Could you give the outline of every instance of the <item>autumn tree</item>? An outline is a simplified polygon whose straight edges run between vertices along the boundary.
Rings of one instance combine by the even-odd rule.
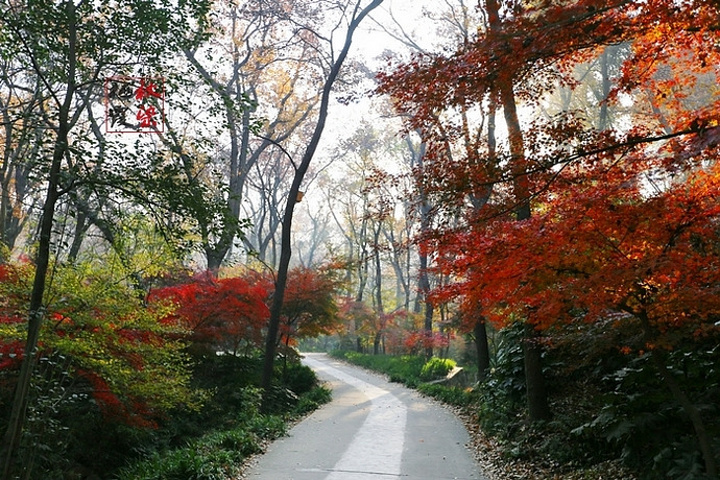
[[[333,265],[326,265],[318,268],[297,267],[290,270],[288,276],[288,282],[283,310],[283,317],[278,341],[287,348],[301,339],[310,338],[333,333],[338,327],[338,307],[336,301],[338,291],[341,286],[340,271]]]
[[[482,208],[484,195],[475,193],[471,206],[447,197],[437,198],[438,189],[434,189],[431,184],[435,178],[441,183],[443,176],[437,177],[433,158],[437,153],[433,148],[428,151],[425,136],[432,139],[431,127],[412,123],[404,133],[408,159],[414,175],[415,183],[414,191],[408,191],[407,198],[413,199],[411,209],[420,231],[414,241],[418,243],[431,234],[438,224],[453,222],[464,215],[462,211],[467,208]],[[390,12],[392,20],[390,25],[377,24],[385,33],[405,46],[415,55],[429,56],[475,41],[485,12],[465,0],[454,1],[446,0],[436,7],[423,9],[422,16],[431,21],[436,33],[432,40],[424,39],[422,43],[415,32],[407,30],[396,16]],[[467,103],[460,106],[459,121],[463,124],[450,127],[442,123],[448,119],[434,111],[431,122],[438,135],[448,136],[448,130],[462,132],[463,143],[462,152],[451,152],[448,141],[444,154],[455,161],[456,155],[469,161],[479,158],[478,150],[485,144],[480,138],[486,122],[482,120],[477,128],[474,124],[478,112],[484,116],[486,107],[483,103],[479,108]],[[417,276],[420,295],[416,299],[414,309],[418,313],[423,309],[425,336],[432,339],[435,313],[431,292],[437,279],[433,278],[432,260],[433,252],[421,247],[418,251],[420,267]],[[489,350],[482,313],[477,311],[477,322],[471,334],[475,337],[478,351],[480,375],[489,369]],[[488,146],[493,142],[494,129],[495,101],[490,101],[487,106],[487,124]],[[426,349],[426,356],[432,356],[432,348]],[[397,113],[402,117],[407,113],[401,109]],[[393,54],[394,61],[402,57],[398,54]]]
[[[323,77],[317,121],[313,133],[300,161],[296,164],[296,168],[283,216],[281,240],[281,253],[270,316],[263,372],[263,389],[268,392],[272,381],[275,352],[275,345],[280,325],[282,308],[291,256],[291,233],[294,210],[300,187],[314,157],[325,126],[332,90],[351,47],[353,35],[364,18],[375,8],[381,4],[383,0],[374,0],[365,6],[360,2],[351,2],[346,5],[339,5],[340,24],[344,24],[346,29],[341,37],[340,48],[336,55],[331,35],[329,45],[330,49],[326,65],[328,69]],[[318,41],[325,37],[319,35],[314,39]],[[336,27],[332,33],[338,32]]]
[[[51,446],[59,459],[66,447],[61,437],[72,439],[78,434],[61,414],[67,405],[74,406],[73,415],[98,410],[98,420],[143,428],[153,428],[173,408],[197,408],[200,397],[188,387],[190,375],[184,340],[186,330],[179,325],[161,321],[171,312],[166,304],[147,308],[135,293],[131,283],[124,281],[117,256],[111,254],[97,262],[86,262],[65,266],[53,266],[55,281],[47,289],[45,301],[48,316],[39,333],[36,360],[39,369],[34,375],[27,409],[30,420],[11,464],[14,471],[32,478],[44,461],[38,451]],[[1,362],[0,374],[7,383],[15,380],[27,354],[24,348],[25,320],[22,314],[31,292],[34,266],[26,261],[4,263],[0,267],[2,282],[0,287],[4,300],[0,314]]]
[[[481,185],[493,185],[494,193],[486,213],[468,220],[486,234],[469,238],[466,232],[448,231],[436,243],[445,262],[441,267],[466,279],[446,291],[482,306],[487,315],[504,324],[509,318],[521,318],[538,333],[563,318],[579,321],[606,318],[631,319],[643,325],[643,350],[650,353],[658,372],[692,423],[708,476],[717,476],[717,467],[702,417],[664,362],[668,348],[666,332],[688,341],[694,336],[688,330],[707,331],[714,307],[711,301],[700,311],[684,301],[681,292],[690,291],[700,299],[716,286],[709,278],[701,279],[705,266],[714,263],[712,252],[689,238],[714,238],[714,232],[692,235],[692,230],[714,219],[713,167],[716,158],[717,88],[711,85],[717,77],[715,51],[717,5],[710,2],[620,2],[611,5],[591,1],[525,6],[488,1],[485,5],[488,16],[488,31],[450,56],[425,57],[399,68],[385,86],[420,127],[433,122],[439,112],[456,111],[468,102],[479,104],[495,97],[503,108],[508,135],[498,163],[483,162],[473,169]],[[578,84],[572,73],[577,65],[604,53],[608,46],[629,43],[631,49],[603,102],[632,101],[637,107],[624,126],[602,122],[606,130],[598,133],[577,111],[518,123],[517,100],[533,106],[560,81],[571,87]],[[667,291],[654,284],[679,277],[690,282]],[[678,268],[661,282],[653,278],[667,261]],[[436,138],[439,153],[447,151],[447,140],[456,141],[458,134]],[[520,222],[503,219],[512,210]],[[664,311],[664,298],[674,306]],[[446,176],[453,187],[457,176]],[[661,318],[672,318],[672,328]],[[587,283],[592,278],[603,285]]]
[[[466,168],[474,168],[492,175],[496,162],[494,120],[496,102],[502,106],[507,127],[509,148],[506,168],[510,179],[508,191],[511,209],[519,222],[530,217],[530,196],[525,155],[524,140],[517,112],[515,89],[516,78],[521,74],[509,68],[502,68],[503,77],[484,84],[470,96],[466,90],[460,89],[451,105],[417,102],[417,97],[404,99],[404,94],[395,90],[392,86],[395,80],[386,81],[380,90],[393,95],[399,94],[398,100],[403,110],[412,115],[411,125],[431,144],[430,153],[417,170],[422,199],[421,208],[429,208],[428,180],[447,192],[447,186],[442,184],[448,174],[455,175],[455,179],[471,188],[469,197],[474,209],[479,210],[487,201],[490,192],[476,185],[489,185],[493,181],[478,180],[478,175],[467,175],[468,171],[446,166],[454,164],[453,138],[464,144],[459,154]],[[549,414],[541,367],[539,345],[531,339],[533,329],[529,329],[529,337],[524,349],[526,356],[526,378],[531,416],[537,419],[547,418]],[[500,5],[494,1],[489,1],[483,6],[487,16],[487,24],[476,43],[487,42],[491,47],[503,35],[504,26],[500,16]],[[475,132],[476,128],[470,125],[471,106],[476,103],[483,105],[485,101],[490,101],[487,144]],[[484,326],[481,312],[474,329],[482,359],[487,359]],[[437,113],[452,108],[456,116],[441,120]],[[463,196],[457,196],[449,202],[455,208],[464,202]],[[429,235],[430,224],[423,226],[424,237]],[[462,45],[471,45],[472,37],[466,36]],[[427,273],[429,265],[423,264],[420,269]],[[480,144],[488,145],[484,152],[480,151]],[[398,78],[403,76],[403,71],[397,71]],[[422,287],[429,293],[429,284]],[[487,367],[483,361],[481,371]],[[478,131],[482,131],[482,122]]]
[[[150,292],[149,299],[152,303],[162,304],[168,302],[176,307],[164,322],[177,325],[191,332],[187,339],[191,344],[192,351],[196,354],[209,354],[214,355],[219,351],[226,351],[236,356],[243,347],[252,351],[262,346],[262,337],[269,313],[266,304],[268,293],[263,284],[251,275],[247,277],[216,278],[211,271],[196,275],[190,283],[156,289]]]

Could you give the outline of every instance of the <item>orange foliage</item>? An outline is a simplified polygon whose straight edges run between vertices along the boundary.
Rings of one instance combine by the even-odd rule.
[[[300,338],[313,338],[323,334],[333,333],[339,326],[338,309],[335,299],[335,294],[340,286],[335,265],[331,265],[325,268],[315,269],[300,267],[290,270],[288,274],[288,280],[285,292],[280,329],[281,343],[292,344]]]
[[[449,220],[425,239],[423,248],[436,254],[435,270],[457,280],[432,293],[436,303],[460,298],[468,331],[477,319],[478,306],[486,317],[502,326],[514,315],[544,330],[562,322],[608,319],[642,321],[653,347],[671,347],[673,331],[701,335],[718,328],[720,313],[720,206],[720,172],[717,162],[720,139],[720,51],[717,47],[720,4],[706,0],[675,1],[667,0],[629,1],[578,0],[566,2],[535,2],[532,9],[505,10],[498,29],[479,32],[477,38],[448,55],[422,55],[381,75],[379,92],[390,95],[408,119],[408,129],[419,129],[428,145],[427,159],[418,181]],[[568,112],[550,119],[540,118],[524,125],[525,163],[522,170],[510,170],[513,160],[507,151],[479,139],[471,145],[465,114],[471,109],[484,112],[497,95],[499,84],[511,85],[517,99],[532,106],[558,85],[575,87],[574,67],[597,56],[608,46],[626,42],[630,45],[630,54],[623,62],[606,102],[631,97],[636,106],[631,126],[619,131],[591,131],[581,112]],[[511,188],[518,172],[528,178],[532,217],[519,223],[510,214],[518,201]],[[489,198],[480,208],[475,200],[485,195]]]

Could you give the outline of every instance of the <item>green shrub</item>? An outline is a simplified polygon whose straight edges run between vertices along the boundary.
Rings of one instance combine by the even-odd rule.
[[[271,440],[286,434],[287,418],[311,412],[330,398],[330,391],[317,385],[317,378],[312,370],[296,362],[288,363],[284,375],[277,378],[272,387],[269,398],[272,415],[261,414],[262,391],[258,386],[261,357],[237,357],[230,355],[202,358],[196,369],[195,384],[212,393],[201,412],[177,412],[150,438],[136,445],[135,461],[130,460],[115,478],[122,480],[170,480],[174,479],[209,480],[235,478],[245,457],[260,452],[264,440]]]
[[[482,384],[478,387],[479,399],[477,410],[479,423],[486,432],[492,435],[498,435],[502,438],[512,435],[519,425],[517,417],[523,413],[525,405],[524,357],[521,345],[523,332],[521,326],[507,328],[498,333],[497,349],[493,368]]]
[[[425,383],[418,386],[418,390],[422,393],[450,405],[465,407],[469,406],[476,402],[479,394],[471,389],[466,389],[458,387],[449,387],[442,385]]]
[[[615,448],[625,464],[645,472],[647,478],[657,478],[659,474],[669,479],[702,479],[703,461],[697,446],[697,439],[684,411],[662,380],[651,361],[650,354],[628,357],[625,365],[604,377],[606,393],[603,397],[603,405],[592,420],[575,429],[574,432],[590,435],[606,440],[607,445]],[[720,347],[714,346],[710,349],[688,348],[678,348],[667,355],[666,361],[682,388],[702,409],[706,423],[705,427],[712,438],[720,434],[718,398],[720,399],[718,359]]]
[[[273,416],[255,415],[239,427],[229,430],[210,433],[184,447],[162,452],[156,452],[147,458],[121,470],[116,479],[124,480],[226,480],[240,473],[240,467],[246,458],[262,451],[262,439],[275,439],[286,432],[286,423],[281,417]]]
[[[400,356],[363,354],[355,352],[339,351],[335,351],[330,354],[335,358],[346,360],[350,363],[387,375],[391,382],[401,383],[411,387],[417,386],[420,382],[420,374],[425,361],[423,357],[407,355]]]
[[[420,374],[420,379],[426,381],[438,379],[445,377],[456,365],[456,361],[449,359],[442,359],[437,357],[433,357],[423,365]]]
[[[260,439],[273,439],[283,436],[286,432],[287,426],[285,420],[282,416],[274,415],[256,415],[244,423],[245,428]]]
[[[283,385],[290,389],[297,395],[301,395],[313,389],[317,384],[317,378],[314,372],[310,367],[297,363],[289,363],[286,367],[282,377],[283,381]]]
[[[229,477],[239,473],[239,466],[243,459],[239,453],[235,453],[225,450],[209,450],[198,445],[193,445],[163,454],[156,453],[146,460],[135,464],[122,470],[117,476],[117,480],[225,480]]]
[[[320,406],[330,401],[332,393],[328,388],[322,386],[318,386],[301,396],[294,410],[294,413],[299,416],[314,411]]]

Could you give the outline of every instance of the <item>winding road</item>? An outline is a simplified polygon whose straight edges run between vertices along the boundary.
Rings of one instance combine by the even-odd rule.
[[[305,354],[304,363],[314,369],[322,380],[329,382],[333,392],[333,400],[290,430],[289,435],[276,441],[247,473],[248,480],[464,480],[485,480],[465,445],[469,440],[468,434],[460,421],[449,411],[411,390],[384,380],[381,376],[335,360],[324,354]]]

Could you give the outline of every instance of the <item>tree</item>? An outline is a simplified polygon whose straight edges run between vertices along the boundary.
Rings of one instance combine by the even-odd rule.
[[[201,44],[184,50],[192,78],[200,77],[201,83],[194,81],[190,91],[195,93],[197,88],[212,100],[210,108],[203,106],[201,112],[193,112],[194,116],[211,116],[204,131],[198,126],[184,138],[174,140],[177,149],[187,151],[194,145],[206,154],[220,175],[204,179],[209,184],[216,183],[221,193],[227,215],[220,221],[205,219],[201,241],[209,269],[216,271],[230,252],[237,237],[241,237],[246,248],[265,254],[266,238],[258,238],[256,244],[253,238],[241,235],[243,202],[247,198],[255,170],[261,162],[273,165],[286,162],[282,145],[287,145],[310,118],[318,101],[318,94],[311,88],[306,88],[306,78],[314,78],[319,60],[313,46],[303,39],[303,31],[293,27],[302,18],[309,22],[317,12],[292,3],[278,0],[270,2],[232,2],[228,4],[216,4],[210,16],[215,33]],[[264,182],[265,178],[260,175],[255,181]],[[269,213],[266,208],[261,214]]]
[[[16,241],[29,217],[28,212],[24,211],[25,205],[30,196],[34,182],[31,180],[32,160],[36,155],[32,151],[40,146],[41,129],[34,123],[33,112],[38,109],[39,96],[28,92],[37,92],[39,85],[24,84],[13,80],[23,72],[23,65],[17,65],[12,59],[2,59],[2,94],[0,94],[0,111],[2,115],[2,156],[0,167],[0,242],[12,250]],[[35,82],[40,82],[36,77]]]
[[[177,306],[165,322],[175,323],[191,332],[188,338],[194,353],[215,355],[217,351],[226,350],[235,356],[243,345],[249,348],[259,348],[262,344],[262,334],[266,324],[269,312],[265,303],[268,293],[261,283],[250,277],[216,278],[210,271],[196,276],[192,282],[153,290],[149,295],[150,303],[160,303],[168,301]]]
[[[28,305],[28,330],[25,353],[9,423],[4,440],[5,461],[2,478],[10,478],[12,461],[20,440],[27,404],[29,384],[36,358],[36,349],[45,313],[43,300],[50,257],[56,207],[61,196],[71,188],[81,166],[81,153],[74,146],[71,132],[78,122],[88,102],[97,97],[104,75],[111,75],[129,60],[127,52],[132,52],[136,58],[146,59],[166,53],[164,49],[180,36],[179,32],[203,8],[149,8],[145,2],[133,2],[124,9],[114,9],[102,2],[75,2],[66,1],[50,5],[2,5],[3,58],[12,55],[29,77],[36,79],[44,101],[36,103],[37,110],[32,113],[42,120],[47,129],[37,157],[50,159],[40,169],[47,184],[40,223],[32,293]],[[96,31],[103,31],[107,34],[97,38]]]
[[[321,99],[316,126],[310,141],[297,167],[290,190],[282,222],[281,253],[275,286],[275,290],[270,311],[270,318],[266,343],[262,385],[265,392],[269,392],[272,381],[276,339],[278,334],[291,254],[291,229],[295,204],[301,184],[313,158],[324,129],[328,111],[331,91],[350,49],[354,33],[364,18],[374,9],[381,4],[383,0],[374,0],[363,8],[361,2],[353,3],[343,7],[340,12],[343,18],[348,21],[347,28],[342,45],[337,57],[331,56],[329,64],[329,70],[323,83]]]
[[[36,361],[43,368],[33,376],[31,400],[27,406],[31,420],[22,441],[23,448],[10,461],[15,473],[32,479],[38,450],[51,447],[59,459],[64,454],[62,437],[72,439],[77,434],[59,412],[68,404],[75,406],[74,415],[98,409],[103,421],[153,429],[168,411],[178,408],[196,408],[199,396],[189,388],[190,373],[183,339],[186,331],[177,325],[163,322],[169,311],[166,305],[146,307],[134,291],[132,284],[124,280],[117,256],[111,254],[97,262],[86,262],[65,266],[52,265],[54,281],[46,291],[47,320],[43,324],[39,334]],[[0,290],[5,300],[0,317],[3,361],[1,365],[3,378],[15,380],[28,352],[24,349],[25,319],[20,315],[28,301],[34,273],[33,265],[24,261],[0,266],[3,281]],[[51,425],[60,421],[59,429],[44,428],[43,424]],[[48,397],[51,405],[38,401]]]
[[[394,87],[399,79],[408,80],[401,68],[396,73],[398,77],[390,79],[381,75],[382,84],[380,91],[396,96],[402,109],[412,114],[411,125],[423,132],[423,137],[432,144],[428,162],[450,162],[453,157],[451,142],[448,137],[454,135],[464,140],[467,166],[490,173],[496,164],[494,141],[494,131],[490,130],[488,136],[488,155],[485,160],[485,165],[479,168],[479,139],[471,140],[472,132],[467,120],[469,104],[484,102],[486,94],[490,99],[491,111],[490,119],[494,121],[494,107],[496,100],[502,106],[507,127],[509,148],[506,167],[510,181],[509,194],[512,202],[510,208],[515,211],[517,221],[526,220],[530,215],[530,195],[523,134],[517,113],[515,89],[516,78],[520,76],[520,70],[513,70],[512,65],[503,67],[501,77],[483,84],[480,90],[470,95],[463,88],[458,92],[454,102],[447,106],[440,104],[429,105],[417,102],[417,97],[403,98],[405,94]],[[524,347],[526,355],[526,380],[531,417],[535,419],[544,419],[550,416],[542,374],[539,345],[532,340],[532,329],[528,329],[529,338]],[[500,6],[495,0],[485,2],[484,7],[488,20],[485,33],[476,40],[477,44],[485,43],[484,48],[497,48],[497,44],[504,35],[505,26],[500,15]],[[462,121],[461,128],[451,131],[452,126],[443,125],[436,112],[449,108],[459,108],[458,116]],[[476,186],[469,193],[476,210],[487,201],[489,193],[478,191]],[[433,178],[442,165],[427,165],[428,160],[423,160],[423,168],[429,172],[420,172],[420,179]],[[483,324],[480,317],[477,336],[481,340]],[[428,268],[426,257],[420,271],[427,272]],[[469,38],[465,38],[462,49],[471,44]],[[430,287],[425,281],[422,289],[429,293]],[[430,226],[424,225],[423,230],[427,237]],[[428,200],[424,198],[422,205],[428,208]],[[474,57],[467,60],[473,62],[478,61]],[[474,174],[468,178],[474,179],[479,175]],[[443,176],[438,178],[438,183],[444,180]],[[491,183],[483,180],[480,185]],[[467,179],[456,178],[467,183]],[[428,189],[424,185],[421,191]],[[431,312],[425,316],[431,317]]]
[[[283,317],[278,341],[288,347],[301,339],[315,337],[329,334],[336,330],[338,325],[338,309],[335,298],[341,283],[338,278],[338,272],[333,264],[319,268],[295,267],[288,272],[288,281],[285,300],[283,306]]]

